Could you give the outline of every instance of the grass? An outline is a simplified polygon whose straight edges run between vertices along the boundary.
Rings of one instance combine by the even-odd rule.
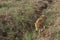
[[[33,1],[32,0],[9,0],[8,2],[7,1],[0,1],[0,25],[1,27],[0,27],[1,30],[0,32],[2,34],[2,38],[4,37],[6,37],[6,40],[10,39],[9,40],[15,40],[16,39],[16,40],[39,40],[40,38],[39,38],[39,34],[35,32],[35,27],[34,27],[34,24],[39,15],[37,15],[37,13],[35,13],[35,10],[36,10],[34,7],[36,6],[34,6],[36,4],[35,2],[36,2],[36,0]],[[46,25],[48,28],[46,29],[46,32],[50,31],[51,29],[50,29],[50,26],[53,26],[54,25],[54,21],[56,17],[56,13],[58,12],[53,10],[51,8],[49,9],[49,8],[42,12],[46,15],[47,19],[46,19]],[[60,40],[59,36],[60,37],[60,34],[58,32],[60,32],[58,31],[58,32],[55,31],[54,33],[54,36],[53,36],[54,37],[54,40]],[[5,34],[6,36],[3,36],[4,31],[6,34]],[[5,19],[7,19],[5,20]],[[1,31],[3,31],[1,32]],[[50,9],[51,9],[51,10]],[[49,10],[50,10],[50,11]],[[54,28],[54,27],[53,27]],[[49,30],[50,29],[50,30]],[[55,29],[54,29],[55,30]],[[48,35],[48,34],[47,35]],[[0,35],[1,36],[1,35]],[[2,40],[2,39],[1,40]]]

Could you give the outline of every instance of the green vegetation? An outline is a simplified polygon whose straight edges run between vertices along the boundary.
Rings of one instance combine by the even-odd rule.
[[[9,39],[9,40],[22,40],[23,39],[24,40],[24,37],[26,40],[29,40],[29,39],[27,39],[27,37],[29,38],[30,37],[32,36],[32,34],[30,34],[31,31],[31,33],[34,31],[34,21],[33,20],[35,20],[35,18],[34,15],[36,15],[36,14],[34,14],[34,11],[35,10],[33,5],[26,2],[26,4],[25,4],[25,1],[14,1],[14,3],[12,1],[9,1],[7,2],[7,1],[2,1],[2,2],[0,2],[0,26],[1,28],[0,29],[1,31],[0,32],[2,35],[0,35],[0,37],[2,37],[3,39],[0,39],[0,40],[5,40],[6,39],[6,40]],[[25,35],[25,36],[24,35]],[[27,35],[28,35],[28,36]],[[26,37],[27,36],[27,37]],[[4,38],[5,37],[5,38]],[[26,38],[25,37],[26,37]]]
[[[39,38],[40,40],[39,35],[35,30],[34,24],[37,19],[40,15],[37,13],[35,13],[36,9],[35,8],[35,4],[36,0],[34,0],[32,3],[32,0],[11,0],[5,1],[7,0],[3,1],[1,0],[0,3],[0,40],[39,40]],[[43,26],[49,27],[49,26],[54,24],[54,22],[53,22],[55,17],[56,17],[55,13],[57,12],[50,10],[52,11],[46,11],[48,10],[44,11],[43,11],[47,18],[46,21],[45,25],[46,23],[46,25]],[[60,37],[59,35],[60,35],[60,34],[55,33],[57,34],[54,35],[57,35],[53,37],[55,37],[55,40],[57,39],[57,40],[60,40],[60,39],[58,39]],[[38,6],[37,5],[37,7],[38,7]],[[48,29],[48,28],[47,27],[47,29]]]

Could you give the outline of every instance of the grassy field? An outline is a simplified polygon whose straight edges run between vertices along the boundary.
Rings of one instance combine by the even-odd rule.
[[[60,40],[60,1],[58,0],[53,0],[53,2],[49,4],[48,1],[44,0],[46,1],[43,1],[39,2],[39,0],[0,0],[0,40]],[[42,14],[46,15],[47,19],[46,18],[46,23],[45,24],[47,25],[43,25],[47,27],[45,30],[46,32],[46,37],[45,38],[41,37],[43,38],[39,37],[39,34],[36,32],[34,24],[36,20],[37,20],[40,15],[40,14]],[[38,9],[42,6],[44,6],[44,2],[47,3],[48,7],[45,9],[42,8],[43,10],[38,11],[40,10]],[[40,12],[41,11],[41,13]]]

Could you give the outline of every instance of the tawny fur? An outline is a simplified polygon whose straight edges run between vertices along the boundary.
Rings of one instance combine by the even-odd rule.
[[[36,20],[35,25],[36,31],[40,30],[38,29],[42,27],[46,19],[46,16],[44,15],[42,15]]]

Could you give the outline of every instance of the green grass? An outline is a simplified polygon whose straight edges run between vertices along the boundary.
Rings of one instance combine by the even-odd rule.
[[[32,33],[26,32],[26,34],[24,34],[24,36],[23,40],[39,40],[40,39],[38,33],[37,34],[34,30]]]
[[[2,33],[2,38],[5,37],[7,38],[5,39],[14,40],[14,39],[18,40],[23,39],[21,40],[39,40],[40,39],[39,34],[35,32],[35,29],[34,24],[39,15],[36,13],[35,12],[36,9],[35,8],[34,3],[35,5],[35,0],[32,2],[32,0],[10,0],[12,1],[9,0],[8,2],[6,1],[0,1],[0,25],[2,32],[0,32],[1,33],[6,32],[6,35],[8,36],[3,36],[3,35]],[[47,18],[46,21],[46,25],[48,28],[45,30],[48,31],[47,29],[49,29],[49,26],[55,25],[54,24],[54,20],[56,16],[56,14],[55,16],[56,12],[51,10],[52,11],[46,11],[48,10],[44,11],[43,11]],[[60,38],[60,34],[58,33],[54,33],[54,40],[60,40],[59,36]],[[2,40],[1,38],[0,40]],[[5,21],[5,19],[6,19],[6,20]],[[50,29],[50,30],[51,30],[52,29]],[[1,35],[0,34],[0,36],[1,36]],[[16,37],[15,38],[15,36],[16,36]],[[22,35],[22,38],[21,37]]]

